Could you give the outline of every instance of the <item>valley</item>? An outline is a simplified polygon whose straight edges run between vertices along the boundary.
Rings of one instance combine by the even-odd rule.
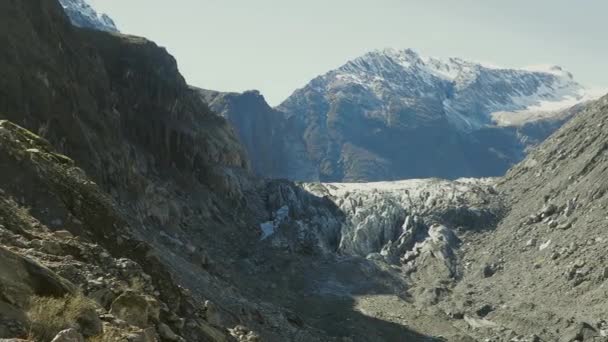
[[[608,96],[598,97],[561,67],[531,70],[500,68],[454,58],[446,60],[423,56],[412,50],[376,50],[318,77],[276,107],[269,106],[260,92],[228,93],[194,87],[180,74],[177,61],[166,49],[145,38],[120,33],[110,16],[97,14],[86,2],[66,0],[0,1],[0,45],[8,47],[0,52],[0,339],[8,341],[139,341],[345,342],[408,341],[560,341],[608,341],[606,246],[607,242]]]

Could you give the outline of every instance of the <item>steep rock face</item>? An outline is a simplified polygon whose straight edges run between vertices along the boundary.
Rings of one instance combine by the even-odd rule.
[[[3,119],[0,123],[0,161],[3,165],[0,198],[0,242],[12,251],[2,251],[4,263],[12,264],[11,268],[2,267],[0,279],[1,287],[7,291],[3,296],[3,313],[11,313],[1,325],[3,337],[24,337],[30,324],[48,324],[48,329],[65,329],[78,322],[66,320],[79,318],[66,316],[65,326],[53,326],[43,314],[31,315],[37,299],[33,296],[62,298],[66,301],[75,300],[82,295],[89,296],[80,303],[91,302],[92,308],[106,313],[113,300],[123,292],[136,288],[139,294],[163,309],[163,317],[149,322],[145,316],[145,324],[135,328],[153,327],[160,322],[175,324],[170,317],[184,316],[191,320],[202,313],[193,299],[180,288],[169,270],[149,244],[140,239],[136,231],[127,221],[121,211],[110,198],[75,165],[74,161],[53,151],[49,143],[32,133]],[[203,321],[193,322],[192,327],[178,331],[195,339],[208,340],[212,334],[199,327],[210,325]],[[107,317],[105,338],[127,336],[131,327],[123,327],[111,317]],[[98,335],[102,328],[95,328],[93,333],[81,322],[79,330],[84,334]],[[40,310],[51,311],[56,309],[43,301]],[[228,336],[227,332],[208,327],[219,335]],[[101,324],[96,314],[87,321]],[[14,327],[7,332],[3,329],[5,324]],[[56,317],[58,323],[62,318]]]
[[[252,169],[257,175],[270,178],[309,179],[318,179],[316,168],[309,159],[306,150],[305,143],[301,136],[299,128],[294,120],[290,120],[282,113],[270,107],[259,92],[251,91],[240,94],[236,93],[222,93],[208,90],[196,89],[201,95],[210,108],[224,117],[234,126],[239,139],[246,149],[251,162]]]
[[[0,111],[4,117],[46,137],[67,154],[80,162],[105,185],[111,186],[117,183],[136,185],[138,179],[125,179],[133,174],[128,155],[136,149],[146,150],[149,156],[148,160],[138,160],[137,167],[144,168],[151,166],[174,166],[179,170],[196,170],[200,177],[215,165],[240,168],[247,166],[240,147],[226,122],[216,117],[187,86],[177,71],[175,60],[163,49],[144,39],[125,36],[114,36],[101,32],[76,30],[66,20],[61,10],[54,1],[43,4],[26,1],[18,5],[3,4],[3,21],[7,27],[0,35],[0,42],[13,48],[2,51],[2,93],[0,97]]]
[[[316,165],[320,181],[370,181],[428,177],[452,178],[474,176],[498,176],[523,158],[526,149],[546,137],[549,133],[526,129],[527,125],[557,128],[573,113],[555,110],[569,107],[587,98],[586,90],[572,79],[572,75],[558,67],[543,71],[499,69],[457,59],[442,60],[423,57],[411,50],[398,51],[386,50],[373,52],[349,62],[343,66],[313,80],[303,88],[298,90],[276,109],[286,114],[298,129],[305,143],[307,156]]]
[[[81,27],[111,32],[118,32],[116,25],[112,19],[106,14],[99,14],[84,0],[60,0],[60,2],[71,21],[75,25]]]

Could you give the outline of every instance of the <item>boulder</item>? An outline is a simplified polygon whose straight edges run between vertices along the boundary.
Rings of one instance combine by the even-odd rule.
[[[526,242],[526,247],[535,247],[537,243],[537,240],[534,238],[531,239]]]
[[[161,306],[158,300],[151,296],[144,296],[144,297],[148,304],[148,318],[150,322],[156,323],[160,321],[161,307]]]
[[[75,287],[70,283],[47,268],[30,259],[17,254],[0,246],[0,295],[4,298],[9,299],[11,305],[22,308],[27,306],[30,298],[34,295],[43,296],[51,296],[60,297],[75,291]]]
[[[96,336],[103,332],[103,326],[102,322],[97,313],[94,309],[88,309],[82,311],[76,321],[77,321],[79,327],[79,331],[86,337]]]
[[[496,272],[496,266],[493,264],[485,264],[482,268],[481,273],[483,277],[484,278],[488,278],[493,276]]]
[[[559,342],[573,342],[578,341],[582,342],[593,341],[601,335],[598,332],[594,327],[587,323],[582,322],[577,324],[576,324],[566,330],[560,338]]]
[[[179,336],[173,332],[169,326],[163,323],[160,323],[157,328],[158,332],[160,336],[163,340],[172,341],[181,341],[184,339]]]
[[[223,326],[223,323],[225,323],[220,310],[217,307],[212,301],[207,300],[204,304],[205,308],[206,316],[206,320],[211,324],[217,326]]]
[[[100,305],[106,309],[110,308],[111,305],[116,298],[116,296],[113,291],[109,289],[104,287],[90,293],[89,297],[95,301]]]
[[[547,205],[543,207],[540,213],[543,218],[548,217],[556,213],[558,209],[556,205],[552,204],[547,204]]]
[[[41,240],[40,243],[40,249],[45,253],[53,255],[63,255],[64,253],[63,249],[60,243],[50,240]]]
[[[490,305],[486,304],[477,310],[476,313],[479,317],[483,318],[490,314],[495,309]]]
[[[60,239],[65,239],[65,240],[73,238],[73,237],[72,233],[66,230],[60,230],[58,231],[53,232],[53,233],[54,236]]]
[[[149,304],[145,297],[138,294],[132,291],[127,291],[114,300],[111,306],[110,313],[132,325],[141,328],[148,328]]]

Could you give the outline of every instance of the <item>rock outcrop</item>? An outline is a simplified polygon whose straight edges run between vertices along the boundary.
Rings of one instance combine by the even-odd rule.
[[[251,161],[252,170],[260,177],[305,180],[312,180],[319,179],[317,168],[309,158],[299,126],[295,120],[288,119],[284,113],[270,107],[260,93],[256,91],[251,91],[240,94],[236,93],[224,93],[196,88],[204,101],[209,104],[210,108],[228,120],[235,128],[237,135],[247,151],[247,155]]]

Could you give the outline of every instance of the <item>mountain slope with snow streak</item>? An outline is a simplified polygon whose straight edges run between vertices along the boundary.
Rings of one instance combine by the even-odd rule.
[[[60,2],[71,21],[76,26],[111,32],[119,32],[113,20],[106,14],[100,14],[89,4],[84,0],[60,0]]]

